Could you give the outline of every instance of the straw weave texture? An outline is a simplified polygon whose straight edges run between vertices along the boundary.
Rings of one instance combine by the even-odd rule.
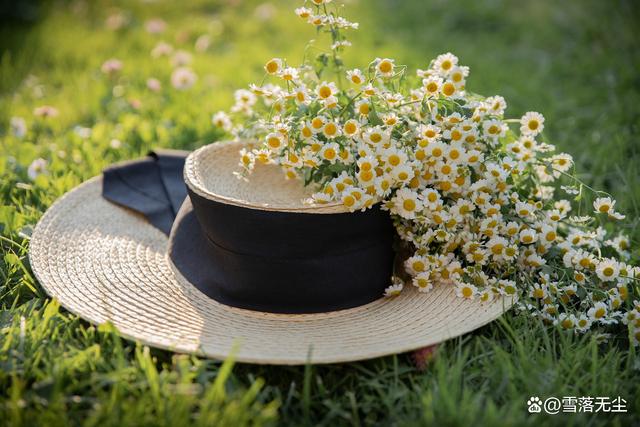
[[[304,187],[299,180],[288,180],[284,178],[284,174],[278,165],[266,165],[257,163],[253,172],[244,179],[238,179],[231,171],[239,172],[240,149],[247,147],[249,143],[245,141],[234,141],[211,144],[200,148],[189,155],[185,165],[185,181],[192,190],[203,197],[229,204],[256,209],[308,213],[342,213],[348,211],[342,204],[335,202],[320,205],[304,203],[314,192],[312,186]]]

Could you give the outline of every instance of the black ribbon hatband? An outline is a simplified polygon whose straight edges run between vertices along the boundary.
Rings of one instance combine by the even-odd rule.
[[[159,153],[148,158],[105,170],[103,193],[105,198],[140,212],[155,226],[166,233],[168,217],[172,225],[169,241],[169,258],[181,275],[208,296],[224,304],[247,309],[279,313],[307,313],[331,311],[359,306],[381,297],[390,280],[394,255],[392,247],[394,231],[388,214],[375,207],[364,212],[329,214],[317,214],[270,211],[241,207],[208,199],[186,189],[175,153],[169,162]],[[172,215],[180,197],[185,200],[174,219]]]

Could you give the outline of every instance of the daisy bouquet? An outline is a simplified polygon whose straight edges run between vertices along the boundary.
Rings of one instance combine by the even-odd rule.
[[[298,16],[331,37],[330,50],[296,67],[277,57],[266,62],[264,81],[237,91],[231,113],[220,112],[213,116],[214,124],[238,138],[257,141],[252,149],[241,151],[240,166],[249,174],[257,163],[280,165],[288,179],[300,179],[317,190],[308,203],[341,203],[351,211],[368,209],[377,204],[389,211],[402,242],[410,252],[401,271],[396,272],[385,294],[395,296],[407,285],[427,293],[435,286],[454,286],[460,298],[490,300],[498,295],[519,296],[518,308],[564,329],[584,332],[596,327],[606,339],[607,325],[627,324],[631,342],[640,342],[640,306],[638,284],[640,268],[630,265],[629,239],[607,223],[623,219],[611,197],[582,183],[574,174],[572,156],[554,153],[554,147],[542,138],[545,120],[538,112],[529,112],[520,118],[507,118],[505,99],[500,96],[482,97],[465,89],[469,70],[451,52],[440,55],[413,76],[391,58],[377,58],[362,68],[346,69],[340,55],[350,44],[344,34],[359,27],[340,15],[340,9],[330,0],[310,0],[295,11]],[[595,201],[587,216],[573,213],[571,205],[584,204],[586,192],[594,192]]]

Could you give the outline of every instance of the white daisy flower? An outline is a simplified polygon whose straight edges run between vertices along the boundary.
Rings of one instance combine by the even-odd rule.
[[[430,274],[426,272],[421,272],[414,276],[412,280],[412,284],[417,287],[419,292],[425,293],[433,289],[433,283],[430,278]]]
[[[415,275],[423,272],[427,269],[428,263],[427,259],[424,257],[419,255],[415,255],[408,258],[404,263],[406,271],[412,275]]]
[[[458,63],[458,58],[450,52],[440,55],[435,59],[433,67],[439,74],[444,75],[448,75],[454,68]]]
[[[354,119],[350,119],[343,124],[343,131],[346,136],[352,137],[356,135],[359,131],[360,127],[359,123],[355,120]]]
[[[284,137],[281,133],[277,132],[272,132],[267,135],[265,139],[267,147],[272,151],[278,151],[283,148],[285,144]]]
[[[341,134],[341,130],[337,123],[333,121],[329,121],[323,126],[322,131],[323,135],[328,139],[333,139],[339,137]]]
[[[346,74],[348,79],[354,84],[359,86],[365,82],[365,77],[360,69],[354,69],[352,70],[348,70]]]
[[[338,160],[338,155],[340,148],[337,143],[328,143],[323,146],[319,153],[320,158],[333,164]]]
[[[417,193],[406,188],[402,188],[396,192],[395,196],[392,200],[393,205],[392,212],[406,219],[414,219],[417,213],[422,210],[422,203]]]
[[[403,164],[393,168],[389,173],[394,178],[397,183],[405,183],[403,184],[409,183],[414,176],[414,170],[409,164]]]
[[[471,284],[465,282],[456,284],[456,295],[463,298],[468,299],[473,299],[478,292],[478,288]]]
[[[293,81],[297,81],[299,78],[299,73],[298,69],[291,67],[285,67],[279,74],[279,75],[283,80],[293,82]]]
[[[48,173],[47,167],[49,163],[45,159],[41,158],[36,158],[38,159],[33,160],[29,166],[27,172],[28,176],[32,181],[36,179],[39,175]]]
[[[361,99],[356,102],[355,106],[355,110],[360,116],[364,116],[364,117],[368,116],[371,110],[371,104],[369,100],[365,99]]]
[[[536,231],[533,229],[530,228],[520,231],[519,235],[519,239],[522,244],[531,244],[536,242],[538,237]]]
[[[228,132],[232,130],[232,123],[230,118],[224,111],[219,111],[212,116],[212,122],[215,126],[220,128]]]
[[[278,58],[273,58],[267,62],[264,66],[265,71],[269,74],[271,75],[275,75],[281,72],[283,68],[283,63],[282,59]]]
[[[522,134],[530,136],[535,136],[542,132],[544,128],[544,123],[545,119],[540,113],[534,112],[528,112],[521,118],[520,123],[521,125],[520,130]]]
[[[342,192],[341,197],[341,201],[345,207],[346,207],[352,212],[360,208],[360,202],[364,193],[362,190],[356,187],[348,187]]]
[[[560,313],[554,324],[561,326],[564,329],[573,329],[576,325],[578,320],[575,315],[571,314],[564,313]]]
[[[300,7],[295,9],[295,14],[301,18],[306,19],[313,15],[311,14],[313,13],[311,9],[309,8],[304,7]]]
[[[592,307],[587,311],[587,315],[591,321],[598,321],[605,320],[608,312],[608,306],[603,302],[596,302],[593,307]]]
[[[316,91],[317,96],[321,99],[326,99],[331,97],[335,95],[338,91],[336,84],[333,82],[324,81],[317,86]]]
[[[376,58],[375,64],[376,72],[382,76],[387,78],[393,76],[394,71],[395,67],[394,60],[387,58]]]
[[[24,119],[20,117],[11,117],[10,122],[11,133],[18,138],[23,138],[27,132],[27,128],[26,123]]]
[[[400,294],[404,287],[403,283],[399,281],[397,281],[397,282],[392,285],[391,285],[385,289],[385,297],[396,297]]]
[[[596,269],[596,273],[600,280],[605,281],[612,281],[618,278],[620,270],[619,264],[613,260],[609,259],[604,259],[598,263]]]
[[[593,203],[595,213],[606,213],[610,218],[617,219],[624,219],[626,216],[615,212],[614,207],[617,202],[609,197],[605,197],[603,198],[597,198]]]

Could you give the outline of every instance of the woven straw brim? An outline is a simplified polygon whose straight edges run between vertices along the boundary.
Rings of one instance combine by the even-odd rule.
[[[346,362],[403,352],[440,342],[473,330],[497,318],[512,304],[501,298],[487,304],[456,297],[451,286],[436,287],[431,293],[419,294],[412,287],[393,299],[382,299],[358,308],[321,314],[299,315],[284,315],[254,312],[225,306],[207,297],[173,271],[166,255],[167,237],[138,215],[104,200],[101,196],[101,177],[96,177],[66,194],[49,209],[38,224],[31,239],[30,258],[33,270],[44,289],[71,312],[95,324],[110,322],[117,327],[123,336],[154,347],[224,359],[237,344],[237,361],[267,364],[290,364]]]

